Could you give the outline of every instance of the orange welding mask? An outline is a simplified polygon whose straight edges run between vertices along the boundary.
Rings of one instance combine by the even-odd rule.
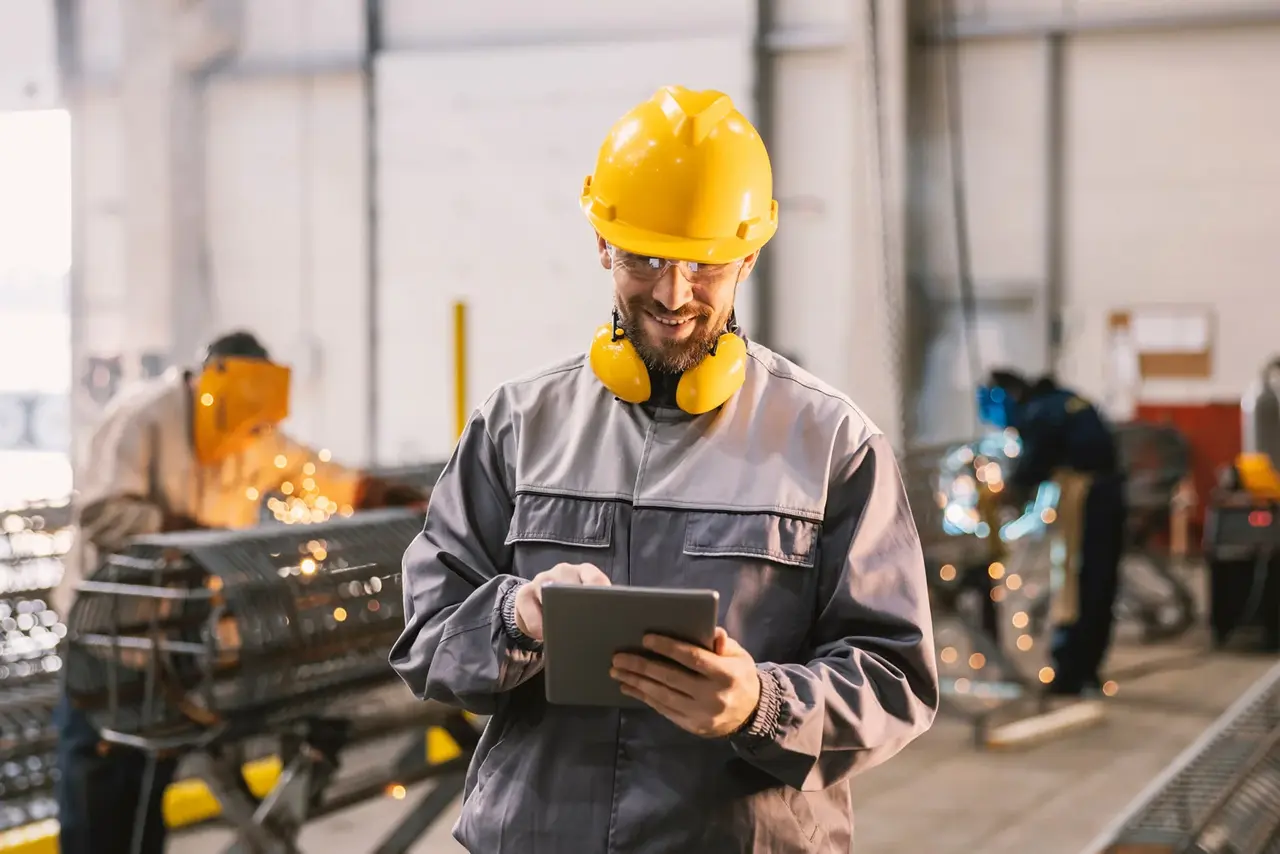
[[[196,457],[202,465],[214,464],[244,450],[264,431],[272,428],[288,416],[289,410],[291,373],[289,368],[263,359],[236,357],[216,357],[207,361],[196,385],[193,424]]]

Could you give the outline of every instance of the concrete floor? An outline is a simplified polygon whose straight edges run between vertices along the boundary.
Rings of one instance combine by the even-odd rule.
[[[1175,662],[1174,668],[1130,680],[1120,679],[1120,693],[1109,701],[1105,724],[1020,753],[978,753],[972,746],[972,731],[965,720],[941,715],[933,730],[894,760],[855,782],[858,854],[955,854],[973,852],[985,854],[1080,854],[1131,800],[1274,662],[1271,658],[1199,654],[1203,638],[1191,638],[1178,644],[1155,647],[1120,646],[1113,652],[1111,670],[1116,673],[1147,662]],[[301,833],[301,849],[308,854],[365,854],[405,812],[420,793],[412,789],[404,801],[380,800],[316,821]],[[177,835],[170,845],[171,854],[217,854],[233,839],[228,829],[204,827]],[[449,835],[457,812],[457,803],[412,850],[416,854],[455,854],[464,850]]]

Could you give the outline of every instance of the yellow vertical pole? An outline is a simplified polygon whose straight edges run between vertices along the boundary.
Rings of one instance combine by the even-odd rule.
[[[460,300],[454,303],[453,308],[454,381],[455,403],[455,440],[460,439],[469,415],[467,404],[467,386],[466,303]]]
[[[453,305],[453,349],[455,428],[455,441],[460,440],[469,415],[467,404],[467,386],[466,303],[458,299]],[[440,765],[462,754],[457,742],[442,727],[429,727],[425,734],[426,759],[429,765]]]

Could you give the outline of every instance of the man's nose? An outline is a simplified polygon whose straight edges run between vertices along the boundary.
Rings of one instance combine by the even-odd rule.
[[[671,266],[655,285],[652,295],[653,299],[671,312],[676,312],[692,301],[692,289],[690,284],[683,276],[677,266]]]

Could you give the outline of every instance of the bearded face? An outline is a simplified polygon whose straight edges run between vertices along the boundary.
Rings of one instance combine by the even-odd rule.
[[[648,296],[636,295],[618,305],[621,327],[646,365],[651,370],[669,373],[680,373],[691,369],[710,353],[715,343],[726,328],[732,311],[732,304],[718,312],[709,305],[689,303],[674,313]]]
[[[737,284],[754,262],[754,257],[726,264],[707,264],[641,256],[608,246],[601,241],[601,263],[614,272],[615,302],[622,330],[650,371],[679,373],[689,370],[707,356],[730,322]]]

